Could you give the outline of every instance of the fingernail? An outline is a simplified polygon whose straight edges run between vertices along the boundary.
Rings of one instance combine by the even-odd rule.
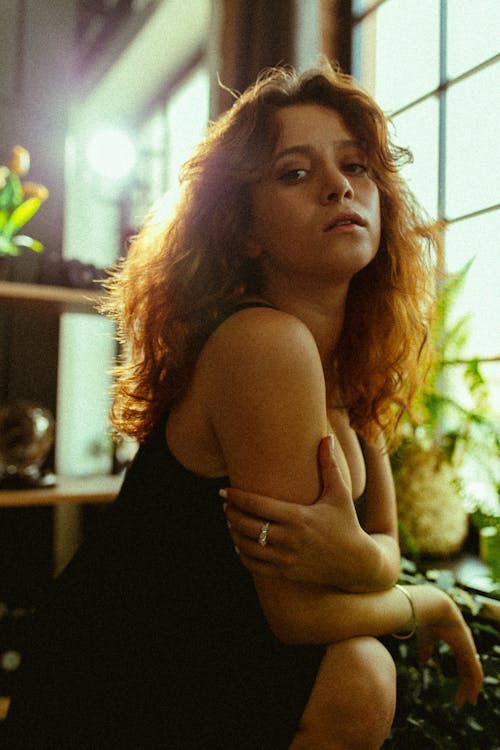
[[[230,531],[231,527],[231,523],[228,519],[226,522],[228,530],[229,529]]]
[[[328,436],[328,442],[330,453],[333,454],[334,450],[335,441],[333,433],[330,433]]]
[[[223,506],[223,509],[224,513],[225,513],[228,506],[228,503],[226,502],[224,502],[222,508]]]
[[[235,552],[238,556],[240,555],[240,551],[238,547],[236,545],[234,548]]]
[[[227,498],[227,491],[224,489],[220,489],[218,493],[220,497],[225,498]]]

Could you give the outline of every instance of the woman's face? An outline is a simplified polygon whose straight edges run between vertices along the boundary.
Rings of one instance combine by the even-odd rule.
[[[279,274],[305,281],[307,277],[325,278],[325,274],[341,284],[347,281],[372,260],[379,248],[381,227],[379,191],[370,174],[367,154],[336,110],[318,104],[298,104],[279,110],[276,116],[280,134],[268,172],[252,189],[252,234],[249,244],[249,254],[259,259],[264,275]]]

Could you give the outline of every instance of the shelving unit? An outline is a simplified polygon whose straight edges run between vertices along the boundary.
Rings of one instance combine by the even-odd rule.
[[[78,313],[97,314],[96,306],[101,298],[101,293],[97,291],[77,289],[57,286],[0,281],[0,309],[5,310],[37,310],[51,314]]]
[[[0,490],[0,508],[24,508],[46,506],[53,506],[54,518],[54,554],[55,570],[70,555],[74,547],[74,540],[79,537],[79,505],[111,503],[117,495],[122,477],[109,475],[103,476],[77,476],[58,476],[56,486],[34,489]],[[102,297],[99,291],[48,285],[0,281],[0,312],[26,312],[39,314],[58,315],[65,313],[74,313],[96,315],[98,302]]]
[[[51,487],[31,489],[0,489],[0,507],[28,507],[51,506],[65,504],[77,505],[82,504],[88,504],[109,503],[113,502],[117,494],[122,480],[122,476],[106,475],[100,476],[76,477],[57,476],[57,484]]]

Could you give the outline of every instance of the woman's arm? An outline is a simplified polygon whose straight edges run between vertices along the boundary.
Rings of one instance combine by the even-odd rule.
[[[232,484],[259,494],[273,496],[290,503],[312,504],[320,493],[320,482],[315,448],[329,429],[326,413],[323,371],[315,343],[307,328],[294,318],[274,311],[253,309],[240,312],[226,321],[212,336],[205,349],[202,365],[208,382],[208,410],[214,433],[220,444]],[[324,586],[307,584],[254,575],[255,585],[264,614],[276,635],[285,642],[310,643],[331,643],[361,635],[377,636],[403,630],[410,620],[409,603],[397,588],[371,593],[347,593]],[[415,606],[427,649],[436,640],[444,638],[454,650],[467,699],[474,699],[480,684],[480,671],[471,636],[459,612],[446,595],[430,586],[413,587]],[[348,480],[342,469],[343,456],[337,449],[336,462],[342,472],[348,490]]]
[[[397,539],[397,526],[394,490],[389,462],[382,445],[366,448],[367,482],[365,520],[361,531],[350,493],[336,465],[330,438],[323,438],[318,449],[318,458],[322,487],[322,494],[315,503],[309,506],[293,504],[257,495],[231,487],[225,489],[224,496],[228,501],[226,512],[233,540],[243,563],[252,573],[272,577],[281,576],[290,580],[329,585],[351,592],[365,592],[383,590],[393,586],[399,575],[400,557]],[[257,543],[263,518],[269,520],[268,544],[264,547]]]
[[[379,636],[402,632],[414,627],[408,600],[395,586],[387,591],[367,594],[351,594],[333,591],[329,588],[322,592],[302,583],[303,589],[301,593],[295,588],[286,597],[286,605],[293,608],[294,616],[286,616],[286,610],[274,602],[272,607],[265,606],[271,601],[261,594],[261,601],[270,626],[278,637],[285,642],[292,643],[328,642],[333,643],[362,635]],[[431,657],[436,644],[441,641],[446,642],[454,653],[459,684],[455,699],[458,708],[467,701],[475,704],[482,684],[483,674],[472,636],[457,606],[444,592],[430,585],[416,585],[405,587],[413,602],[416,619],[419,654],[422,664]],[[296,615],[299,608],[301,617]]]

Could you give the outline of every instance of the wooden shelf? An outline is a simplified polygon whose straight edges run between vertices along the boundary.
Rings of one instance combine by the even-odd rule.
[[[0,281],[0,307],[11,310],[35,310],[55,314],[60,314],[65,312],[95,314],[97,313],[96,306],[102,296],[100,292],[89,290],[47,285]]]
[[[75,505],[82,504],[109,503],[113,502],[117,495],[123,479],[122,475],[101,475],[84,477],[69,477],[61,476],[57,477],[57,484],[52,487],[34,489],[0,490],[0,507],[29,507],[71,504]]]

